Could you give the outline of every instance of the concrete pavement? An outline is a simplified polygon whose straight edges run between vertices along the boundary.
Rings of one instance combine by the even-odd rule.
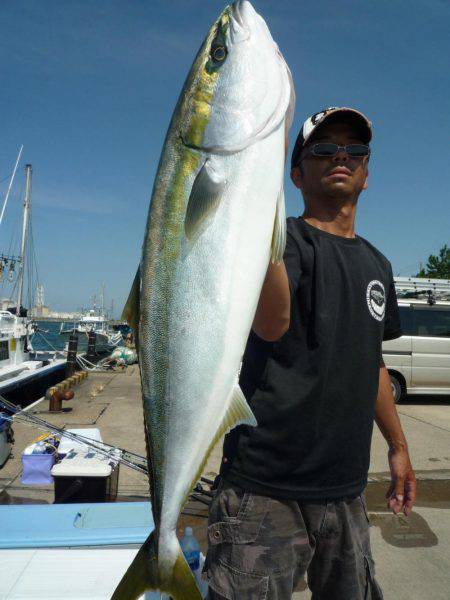
[[[427,598],[434,600],[449,600],[450,596],[450,397],[410,397],[397,407],[408,442],[413,463],[418,479],[417,501],[413,513],[409,518],[394,515],[386,509],[385,493],[390,481],[387,458],[387,445],[375,425],[372,446],[372,456],[368,486],[366,494],[371,524],[371,543],[376,566],[376,577],[384,592],[385,600],[421,600]],[[309,590],[294,593],[295,600],[309,600],[311,596]]]
[[[394,516],[386,510],[384,495],[389,483],[386,445],[378,430],[374,431],[369,483],[366,493],[371,521],[371,536],[378,580],[383,589],[386,600],[421,600],[426,597],[435,600],[448,600],[450,596],[450,397],[411,398],[397,407],[407,437],[414,466],[419,480],[418,497],[413,515],[408,519],[402,516]],[[68,403],[65,413],[49,414],[45,402],[35,408],[39,416],[64,427],[99,427],[104,441],[144,455],[145,448],[138,368],[133,366],[126,373],[108,374],[92,374],[87,381],[75,390],[75,399]],[[41,432],[17,423],[14,427],[16,437],[15,458],[7,462],[0,472],[0,503],[53,502],[53,486],[31,487],[22,485],[20,481],[20,451]],[[149,497],[147,477],[121,466],[120,472],[118,500],[142,500]],[[197,502],[191,502],[180,520],[180,529],[191,524],[202,546],[207,547],[205,538],[207,509]],[[220,441],[205,467],[204,474],[211,476],[218,471],[221,457]],[[311,597],[308,590],[294,593],[295,600],[307,600]]]

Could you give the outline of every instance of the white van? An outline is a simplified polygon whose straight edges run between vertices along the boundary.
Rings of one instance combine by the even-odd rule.
[[[403,337],[383,343],[383,358],[390,375],[395,401],[399,401],[405,394],[443,394],[450,395],[450,280],[440,280],[409,278],[394,278],[397,291]]]

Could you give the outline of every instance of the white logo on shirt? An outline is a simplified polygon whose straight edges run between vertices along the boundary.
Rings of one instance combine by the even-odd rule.
[[[366,295],[367,302],[370,313],[376,320],[380,321],[384,318],[386,302],[386,298],[385,289],[383,283],[377,280],[372,280],[368,285]]]

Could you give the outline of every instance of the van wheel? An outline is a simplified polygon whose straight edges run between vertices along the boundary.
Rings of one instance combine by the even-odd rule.
[[[399,402],[402,396],[402,387],[400,382],[394,375],[390,374],[391,384],[395,403]]]

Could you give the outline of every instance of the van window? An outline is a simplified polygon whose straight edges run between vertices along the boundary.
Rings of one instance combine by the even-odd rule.
[[[414,328],[415,332],[411,335],[434,337],[450,337],[450,310],[431,309],[414,309]]]
[[[0,362],[9,358],[9,351],[8,342],[7,340],[5,341],[0,341]]]
[[[413,313],[412,309],[408,306],[399,306],[400,319],[403,335],[415,335],[413,323]]]

